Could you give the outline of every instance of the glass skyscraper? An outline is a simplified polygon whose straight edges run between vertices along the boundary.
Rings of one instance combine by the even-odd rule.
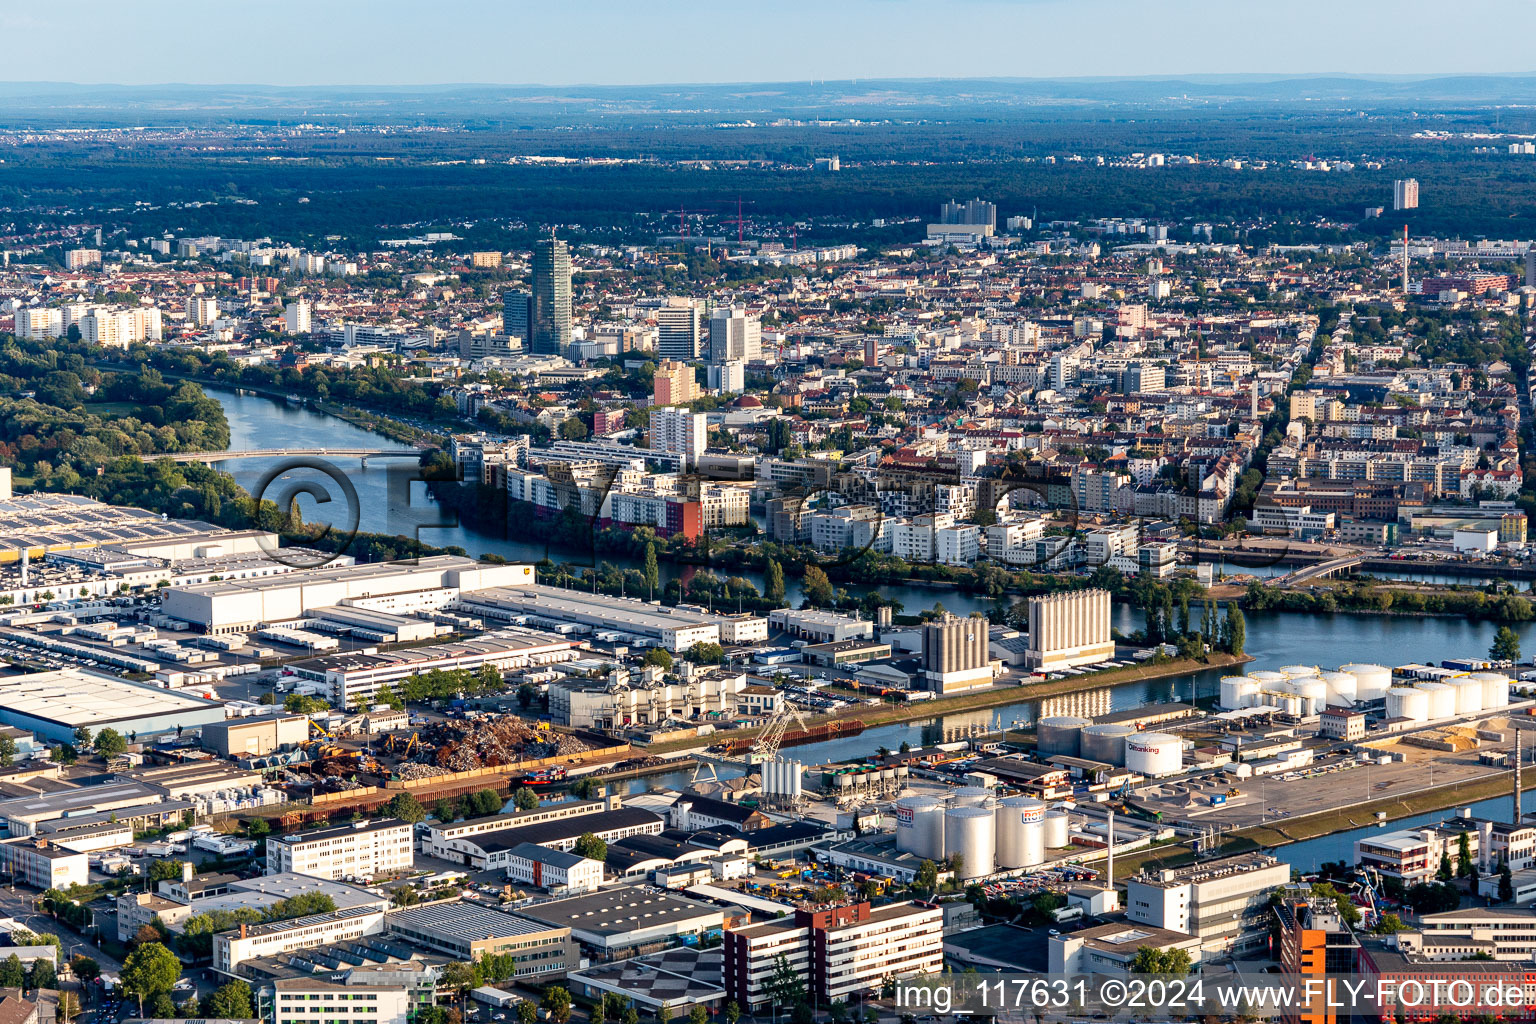
[[[564,241],[552,237],[535,242],[532,264],[531,328],[528,349],[535,354],[562,354],[570,343],[572,330],[571,267],[568,246]]]

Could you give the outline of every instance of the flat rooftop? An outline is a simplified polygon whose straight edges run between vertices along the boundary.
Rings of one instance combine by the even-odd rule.
[[[656,892],[649,892],[637,887],[624,887],[523,907],[516,912],[531,919],[584,932],[608,936],[618,935],[637,929],[684,923],[701,918],[722,916],[721,908]]]
[[[93,729],[133,719],[221,709],[222,704],[175,691],[134,683],[123,679],[72,668],[5,677],[0,677],[0,709],[72,727],[87,726]]]
[[[459,940],[478,941],[521,935],[534,935],[569,926],[558,920],[533,919],[497,909],[464,902],[456,902],[407,909],[390,914],[387,920],[391,930],[402,931],[433,932]]]
[[[659,606],[635,599],[590,594],[537,584],[491,588],[466,595],[461,600],[466,606],[498,608],[510,612],[575,622],[599,622],[617,629],[654,632],[701,626],[718,625],[725,617],[692,610]]]

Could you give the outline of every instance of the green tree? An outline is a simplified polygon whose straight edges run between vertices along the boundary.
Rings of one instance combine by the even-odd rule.
[[[13,954],[0,962],[0,987],[15,988],[21,988],[25,986],[26,980],[26,971],[17,955]]]
[[[689,1024],[708,1024],[709,1020],[709,1016],[708,1012],[702,1004],[695,1004],[690,1011],[688,1019]]]
[[[80,726],[75,729],[73,735],[74,741],[74,745],[79,748],[85,748],[90,746],[92,738],[92,732],[87,726]]]
[[[84,955],[77,955],[71,959],[70,964],[72,972],[76,978],[88,984],[94,982],[101,974],[99,963],[92,957]]]
[[[426,810],[416,797],[408,792],[402,792],[397,794],[379,808],[379,812],[383,817],[394,818],[413,824],[423,821],[426,817]]]
[[[1142,974],[1169,974],[1182,975],[1190,972],[1192,964],[1189,951],[1181,949],[1170,949],[1162,950],[1149,946],[1138,947],[1131,963],[1131,972]]]
[[[517,1015],[519,1024],[537,1024],[538,1017],[537,1008],[533,1002],[525,999],[517,1005]]]
[[[780,564],[777,560],[770,560],[766,563],[765,580],[766,588],[764,596],[767,602],[777,607],[783,606],[786,598],[784,573]]]
[[[208,1017],[230,1020],[235,1019],[250,1019],[255,1017],[255,1008],[252,990],[244,980],[231,980],[213,992],[206,1000],[204,1011]]]
[[[540,804],[538,794],[531,788],[525,786],[517,789],[514,795],[514,808],[519,811],[527,811],[536,809]]]
[[[150,1008],[150,1014],[157,1019],[176,1019],[177,1010],[174,1002],[168,992],[161,992],[154,996]]]
[[[467,813],[472,817],[487,817],[498,814],[505,802],[503,797],[494,790],[487,787],[473,792],[467,797]]]
[[[128,744],[125,738],[113,728],[108,727],[101,730],[94,739],[93,748],[98,754],[104,757],[110,757],[124,753],[127,749]]]
[[[140,945],[129,953],[122,966],[120,976],[124,990],[138,998],[142,1015],[144,1000],[171,991],[181,973],[179,959],[161,942],[149,942]]]
[[[825,572],[817,566],[807,564],[802,577],[802,588],[807,602],[815,607],[829,607],[836,602],[836,592]]]
[[[660,588],[658,559],[654,542],[648,542],[645,549],[644,572],[645,582],[649,591],[648,600],[654,600],[656,592]]]
[[[1372,929],[1373,934],[1394,934],[1406,928],[1399,915],[1395,913],[1386,913],[1381,915],[1376,924]]]
[[[1473,868],[1469,842],[1469,837],[1467,833],[1462,833],[1458,838],[1456,871],[1457,877],[1464,878],[1468,877]]]
[[[666,1001],[662,1001],[658,1006],[655,1013],[657,1024],[670,1024],[671,1018],[672,1017],[670,1003]]]
[[[1236,602],[1230,602],[1227,606],[1225,623],[1223,628],[1224,640],[1224,645],[1231,654],[1241,656],[1244,652],[1246,641],[1246,623],[1242,612]]]
[[[764,987],[766,993],[776,1006],[791,1007],[805,1001],[807,996],[805,981],[782,953],[775,958],[773,973]]]
[[[1454,873],[1451,859],[1448,852],[1442,852],[1442,856],[1439,865],[1436,876],[1440,881],[1446,881],[1452,878]]]
[[[576,841],[574,851],[577,855],[601,862],[606,860],[607,843],[589,831],[580,835]]]
[[[738,1024],[742,1014],[741,1008],[734,1000],[729,1000],[722,1009],[726,1024]]]
[[[938,881],[938,867],[932,860],[924,859],[919,866],[914,874],[913,886],[919,890],[931,893],[937,889]]]
[[[1513,900],[1514,894],[1511,872],[1507,861],[1500,866],[1497,894],[1500,902],[1508,902]]]
[[[545,991],[543,1003],[544,1008],[548,1010],[551,1018],[558,1024],[564,1024],[569,1020],[572,1004],[572,999],[568,990],[559,986],[551,986]]]
[[[1507,626],[1500,626],[1496,632],[1489,654],[1491,659],[1498,661],[1518,662],[1520,657],[1520,643],[1519,636],[1514,630]]]
[[[654,665],[659,666],[664,670],[670,670],[673,666],[672,654],[663,648],[658,647],[650,649],[642,660],[642,664],[648,666]]]
[[[38,958],[32,961],[27,973],[27,986],[34,989],[53,989],[57,988],[56,972],[52,962],[44,958]]]
[[[161,881],[169,881],[180,880],[183,875],[183,862],[172,860],[152,860],[149,865],[147,879],[151,887]]]
[[[0,765],[11,765],[14,761],[17,750],[17,746],[15,740],[9,736],[0,736]]]

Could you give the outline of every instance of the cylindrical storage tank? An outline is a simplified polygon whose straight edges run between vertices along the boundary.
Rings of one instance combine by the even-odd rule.
[[[1327,705],[1328,688],[1326,682],[1315,676],[1293,680],[1293,685],[1297,687],[1298,692],[1305,701],[1307,714],[1312,715],[1320,714]]]
[[[1102,724],[1088,727],[1083,730],[1081,736],[1081,744],[1082,756],[1087,759],[1119,766],[1125,765],[1125,740],[1129,737],[1137,734],[1137,730],[1131,727],[1117,724]]]
[[[1371,701],[1384,699],[1392,684],[1390,670],[1382,666],[1371,664],[1349,664],[1340,667],[1339,671],[1348,673],[1354,676],[1357,682],[1356,699],[1360,701]]]
[[[900,799],[895,805],[896,829],[896,846],[898,851],[907,852],[924,859],[938,861],[944,857],[944,804],[939,800],[929,796],[917,795]]]
[[[1069,845],[1069,814],[1062,810],[1052,810],[1047,813],[1044,825],[1045,843],[1048,849],[1060,849]]]
[[[1000,800],[995,810],[996,822],[996,864],[999,869],[1014,869],[1034,866],[1044,861],[1044,824],[1046,805],[1040,801],[1029,797],[1015,796]]]
[[[771,795],[779,793],[779,763],[773,759],[762,764],[761,771],[761,781],[764,794]]]
[[[987,789],[975,786],[962,786],[951,791],[949,798],[950,807],[969,806],[979,806],[985,803],[992,797],[992,793]]]
[[[1289,679],[1295,679],[1315,677],[1319,669],[1315,666],[1290,665],[1281,667],[1278,672]]]
[[[1305,717],[1304,707],[1305,703],[1304,698],[1295,693],[1277,694],[1277,703],[1283,713],[1291,718],[1300,718]]]
[[[994,851],[996,846],[995,813],[992,809],[976,806],[951,806],[944,813],[944,857],[959,854],[962,859],[960,875],[964,879],[971,879],[988,875],[994,872]]]
[[[1160,777],[1177,773],[1183,768],[1182,739],[1172,734],[1151,732],[1128,738],[1125,743],[1127,769],[1148,777]]]
[[[1436,720],[1454,717],[1456,713],[1457,698],[1455,689],[1446,683],[1434,682],[1421,683],[1417,688],[1429,694],[1429,719]]]
[[[1430,695],[1423,690],[1405,687],[1393,687],[1386,692],[1386,713],[1388,718],[1402,718],[1414,721],[1428,721],[1430,714]]]
[[[1459,677],[1452,679],[1449,684],[1456,692],[1456,714],[1461,715],[1475,714],[1482,711],[1484,706],[1484,686],[1482,681],[1471,677]]]
[[[1357,699],[1357,681],[1352,673],[1341,671],[1319,673],[1319,677],[1327,686],[1327,705],[1335,707],[1351,707]]]
[[[792,760],[787,763],[788,778],[787,784],[790,795],[798,797],[802,794],[803,788],[802,780],[803,776],[803,763],[796,760]]]
[[[1082,730],[1092,724],[1089,720],[1072,716],[1051,716],[1039,720],[1036,731],[1036,746],[1039,754],[1043,757],[1059,755],[1080,756],[1080,735]]]
[[[1257,702],[1259,683],[1247,676],[1227,676],[1220,680],[1220,706],[1227,710],[1236,710],[1254,706]]]
[[[1249,678],[1256,680],[1262,688],[1269,688],[1285,681],[1287,677],[1283,673],[1266,670],[1259,670],[1248,673]]]
[[[1509,702],[1509,690],[1512,682],[1503,673],[1486,672],[1472,674],[1466,678],[1478,680],[1483,686],[1483,709],[1488,710],[1506,707]]]

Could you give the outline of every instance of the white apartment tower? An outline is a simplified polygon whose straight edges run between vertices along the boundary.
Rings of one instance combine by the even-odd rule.
[[[680,408],[664,407],[651,410],[650,418],[650,446],[653,450],[682,454],[684,458],[684,469],[693,468],[707,447],[707,415]]]
[[[284,311],[284,328],[286,334],[307,334],[311,332],[311,306],[309,302],[302,300],[295,300],[286,305]]]
[[[216,298],[199,295],[194,295],[188,299],[186,311],[188,318],[199,326],[208,326],[218,319],[219,312]]]
[[[700,358],[703,333],[702,307],[698,301],[690,298],[671,298],[656,311],[657,327],[657,356],[687,362]]]
[[[759,319],[736,307],[722,307],[714,310],[709,323],[709,337],[710,341],[709,358],[711,363],[750,362],[761,357],[761,327]]]

